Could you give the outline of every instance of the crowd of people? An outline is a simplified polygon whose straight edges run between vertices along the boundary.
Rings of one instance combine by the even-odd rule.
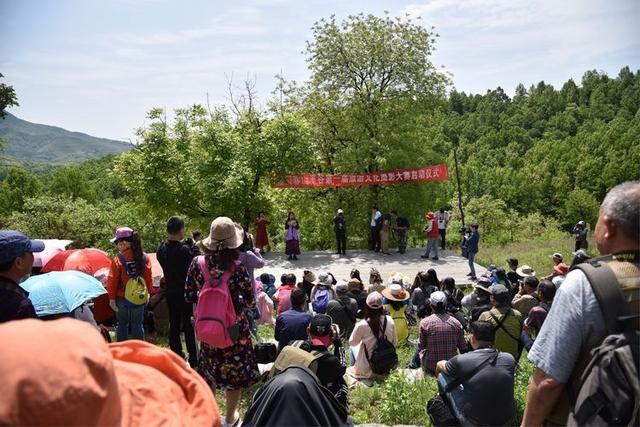
[[[530,383],[523,425],[541,425],[546,422],[565,424],[575,402],[562,395],[568,383],[575,393],[589,353],[611,332],[592,279],[580,266],[606,262],[614,272],[624,296],[620,308],[632,322],[638,317],[640,288],[639,241],[640,182],[629,182],[613,188],[603,202],[594,234],[599,252],[611,256],[593,261],[577,250],[570,267],[560,252],[552,254],[548,274],[539,274],[513,257],[504,261],[507,268],[491,264],[484,275],[476,277],[472,261],[478,250],[477,223],[465,237],[474,291],[466,296],[450,276],[440,280],[435,269],[420,272],[412,279],[397,273],[386,280],[373,268],[366,283],[356,268],[346,277],[336,277],[330,272],[305,270],[299,282],[293,273],[282,274],[279,283],[268,272],[254,278],[254,269],[265,266],[260,250],[268,244],[263,234],[258,248],[243,227],[226,217],[215,218],[205,239],[185,242],[185,222],[179,217],[171,217],[166,224],[167,237],[156,253],[164,273],[163,286],[169,309],[169,352],[143,342],[145,304],[152,289],[151,265],[136,231],[126,227],[117,228],[112,241],[117,250],[105,283],[110,305],[116,315],[117,343],[106,344],[94,328],[76,320],[60,319],[38,324],[36,312],[20,282],[32,272],[33,254],[43,250],[45,245],[16,231],[0,230],[0,338],[6,347],[0,365],[8,397],[0,405],[0,424],[42,424],[54,401],[61,424],[74,418],[83,423],[140,424],[182,417],[186,424],[240,425],[239,404],[242,390],[264,380],[242,421],[243,425],[349,425],[349,387],[359,382],[382,381],[398,367],[397,347],[415,346],[414,356],[407,367],[436,378],[441,392],[426,404],[433,423],[442,423],[444,411],[462,425],[509,425],[515,422],[514,376],[524,348],[536,369]],[[286,220],[287,253],[293,260],[299,252],[299,225],[292,211]],[[373,207],[371,219],[373,250],[385,251],[383,214]],[[263,341],[258,352],[257,327],[262,324],[273,325],[275,345],[271,354]],[[428,213],[427,238],[445,237],[438,215]],[[226,414],[221,419],[211,390],[224,393]],[[412,325],[418,325],[419,337],[416,343],[408,337]],[[337,213],[336,236],[347,229]],[[406,231],[410,225],[392,212],[398,225]],[[430,241],[426,250],[438,256],[438,245]],[[263,373],[265,362],[274,363],[269,373]],[[265,227],[268,222],[263,214],[259,218]],[[145,303],[134,304],[138,294]],[[183,353],[182,334],[188,351]]]

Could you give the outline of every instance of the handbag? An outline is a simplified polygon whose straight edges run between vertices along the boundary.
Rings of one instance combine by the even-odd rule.
[[[260,364],[266,364],[271,363],[275,361],[277,356],[277,348],[274,343],[266,342],[259,342],[254,345],[254,351],[256,362]]]

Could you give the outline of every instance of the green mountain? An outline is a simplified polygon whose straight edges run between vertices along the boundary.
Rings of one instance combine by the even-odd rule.
[[[132,148],[130,144],[126,142],[95,137],[79,132],[73,132],[57,127],[33,123],[18,118],[8,112],[6,118],[0,121],[0,137],[3,141],[4,150],[3,155],[24,162],[34,163],[39,162],[59,164],[80,162],[89,159],[102,157],[111,154],[119,154]]]

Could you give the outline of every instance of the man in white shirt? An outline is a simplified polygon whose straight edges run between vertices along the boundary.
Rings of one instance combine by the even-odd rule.
[[[450,213],[443,208],[441,208],[436,214],[436,219],[441,240],[441,249],[444,250],[446,242],[446,230],[448,223],[450,219]]]
[[[371,219],[370,223],[371,235],[371,241],[370,250],[374,250],[376,252],[380,252],[381,246],[381,242],[380,233],[382,226],[382,214],[375,205],[374,207],[371,208]]]

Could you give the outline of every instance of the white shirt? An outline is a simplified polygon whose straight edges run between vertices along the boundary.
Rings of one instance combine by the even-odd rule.
[[[438,211],[437,213],[436,211],[436,216],[438,227],[438,229],[445,229],[448,223],[449,219],[449,212],[446,211],[442,212]]]
[[[371,226],[371,227],[375,227],[377,224],[377,222],[382,215],[380,211],[376,211],[375,214],[372,215]]]

